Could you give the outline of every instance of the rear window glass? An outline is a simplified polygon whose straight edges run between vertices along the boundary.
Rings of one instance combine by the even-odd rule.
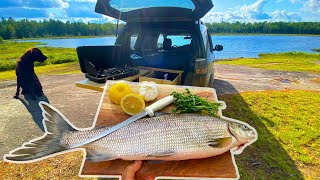
[[[137,9],[155,7],[177,7],[181,8],[194,9],[195,7],[191,0],[169,0],[165,1],[161,0],[142,0],[144,1],[138,0],[111,0],[110,3],[111,6],[116,9],[123,12],[126,12]]]
[[[169,35],[168,34],[167,39],[171,39],[172,43],[172,46],[176,46],[180,47],[178,46],[190,45],[191,43],[191,37],[186,35]],[[158,48],[162,48],[163,46],[164,37],[161,33],[160,35],[157,43]]]

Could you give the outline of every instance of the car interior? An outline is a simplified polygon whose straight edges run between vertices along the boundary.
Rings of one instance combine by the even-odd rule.
[[[144,66],[157,68],[179,70],[183,70],[182,82],[184,81],[185,77],[189,70],[192,60],[196,57],[193,39],[191,33],[183,32],[156,32],[148,31],[146,32],[132,33],[130,38],[130,46],[131,52],[130,56],[132,60],[134,65],[140,66]]]

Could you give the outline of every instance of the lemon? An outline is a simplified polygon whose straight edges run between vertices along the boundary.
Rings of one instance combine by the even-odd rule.
[[[126,114],[130,115],[134,115],[142,111],[145,107],[145,102],[143,96],[140,95],[135,93],[131,93],[123,97],[121,101],[121,107]]]
[[[109,93],[109,95],[111,102],[115,104],[120,105],[121,101],[122,98],[126,95],[132,93],[132,91],[129,85],[125,83],[119,83],[114,85],[110,88]]]

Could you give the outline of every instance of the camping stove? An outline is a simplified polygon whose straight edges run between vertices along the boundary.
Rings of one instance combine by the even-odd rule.
[[[134,67],[126,66],[122,66],[124,67],[116,67],[105,69],[101,69],[95,74],[91,74],[87,73],[86,76],[89,80],[99,83],[103,83],[107,81],[105,80],[116,80],[131,76],[135,75],[139,73],[139,69]]]

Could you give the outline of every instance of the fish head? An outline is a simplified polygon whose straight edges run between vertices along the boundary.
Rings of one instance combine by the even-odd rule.
[[[245,147],[251,144],[256,141],[258,136],[256,130],[252,127],[249,125],[245,123],[235,122],[229,122],[229,129],[230,133],[234,136],[237,141],[237,145],[233,152],[236,154],[241,154]]]

